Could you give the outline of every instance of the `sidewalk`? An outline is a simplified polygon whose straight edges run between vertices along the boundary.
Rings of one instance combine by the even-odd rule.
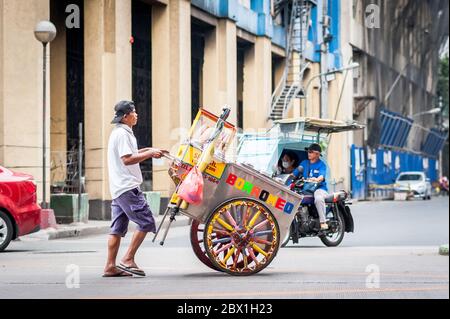
[[[55,228],[47,228],[35,233],[20,237],[21,239],[46,240],[50,240],[74,237],[80,237],[94,235],[108,234],[110,230],[111,221],[105,221],[91,220],[87,223],[60,224]],[[189,225],[189,218],[183,215],[176,216],[176,221],[174,221],[171,227],[180,227]],[[157,228],[164,217],[160,215],[155,218]],[[135,230],[135,223],[130,223],[129,228],[129,233]],[[169,217],[167,217],[164,225],[168,225]]]

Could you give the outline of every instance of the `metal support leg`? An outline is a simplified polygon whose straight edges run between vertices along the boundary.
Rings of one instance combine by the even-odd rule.
[[[160,243],[161,246],[163,246],[169,230],[171,225],[174,220],[175,222],[175,217],[179,211],[179,207],[174,207],[171,212],[170,215],[169,223],[166,229],[162,239]]]
[[[164,214],[160,224],[159,225],[157,230],[152,240],[152,243],[154,243],[162,227],[162,226],[164,223],[166,217],[169,212],[170,208],[168,207],[167,207]]]

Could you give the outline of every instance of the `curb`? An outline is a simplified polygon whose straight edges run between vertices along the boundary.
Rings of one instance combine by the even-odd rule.
[[[58,239],[89,236],[96,235],[108,234],[110,230],[110,222],[105,222],[105,225],[94,225],[84,224],[80,223],[75,225],[61,225],[61,229],[54,228],[50,228],[44,229],[38,232],[25,236],[20,238],[28,238],[38,240],[53,240]],[[185,216],[177,216],[175,221],[171,227],[177,227],[188,226],[190,223],[190,219]],[[157,226],[159,225],[162,220],[162,215],[155,218]],[[130,224],[128,231],[132,233],[135,229],[135,224]],[[166,218],[165,224],[166,226],[168,222],[168,218]]]
[[[439,254],[444,256],[448,256],[449,254],[449,246],[448,244],[446,245],[441,245],[439,249]]]

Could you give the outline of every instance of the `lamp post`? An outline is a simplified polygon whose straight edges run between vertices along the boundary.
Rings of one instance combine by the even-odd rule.
[[[56,29],[54,25],[49,21],[40,21],[36,26],[34,30],[34,34],[36,39],[43,44],[43,155],[43,169],[42,174],[43,196],[43,209],[47,209],[46,190],[46,64],[47,44],[52,41],[53,41],[56,36]]]
[[[304,91],[305,93],[305,105],[303,114],[307,115],[306,114],[306,113],[308,105],[308,91],[309,87],[313,80],[319,77],[326,75],[328,75],[344,71],[357,68],[359,67],[359,63],[354,62],[354,63],[349,64],[349,65],[339,69],[333,70],[326,72],[320,73],[311,77],[311,78],[307,83]]]

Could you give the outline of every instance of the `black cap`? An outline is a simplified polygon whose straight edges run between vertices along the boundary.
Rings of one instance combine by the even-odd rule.
[[[135,106],[133,101],[129,101],[123,100],[117,103],[114,108],[115,112],[115,116],[111,122],[111,124],[121,123],[120,122],[125,115],[130,113],[134,111],[135,110]]]
[[[312,150],[310,151],[316,151],[320,153],[322,152],[322,149],[320,145],[316,143],[312,143],[310,146],[305,148],[306,151]]]

